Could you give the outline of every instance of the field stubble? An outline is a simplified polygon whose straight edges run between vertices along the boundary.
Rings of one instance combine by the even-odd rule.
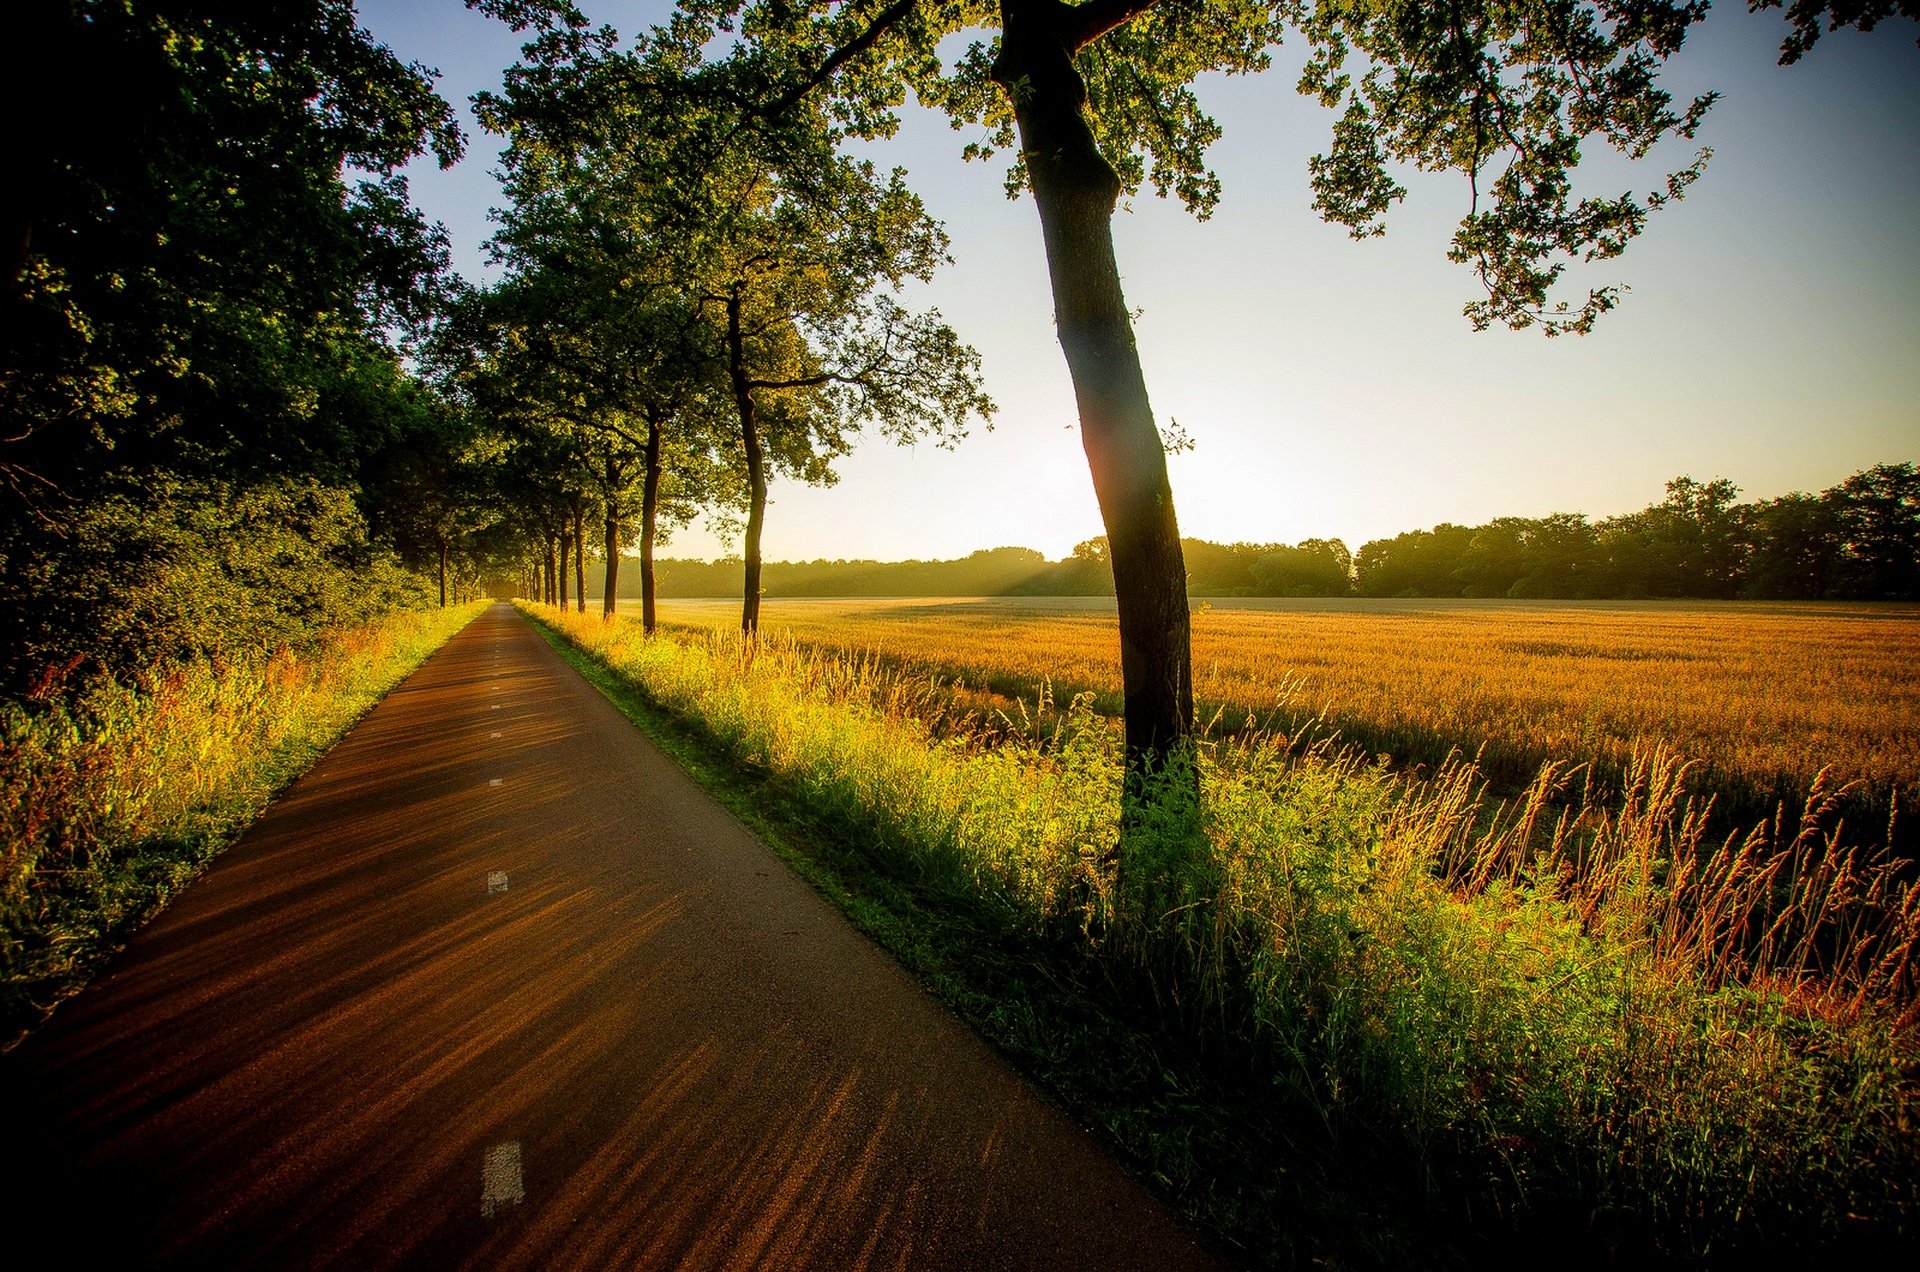
[[[1438,767],[1454,754],[1471,758],[1498,789],[1517,794],[1549,763],[1563,770],[1589,764],[1603,789],[1619,790],[1635,750],[1663,744],[1692,762],[1688,789],[1716,800],[1716,824],[1743,825],[1802,808],[1823,769],[1852,842],[1889,842],[1889,819],[1899,811],[1891,842],[1911,854],[1917,831],[1904,815],[1920,796],[1920,607],[1880,605],[1662,602],[1517,602],[1386,600],[1248,600],[1198,603],[1194,617],[1194,670],[1199,717],[1220,737],[1246,728],[1332,740],[1404,766]],[[1121,708],[1119,661],[1110,600],[1078,598],[995,599],[767,600],[762,622],[811,648],[872,658],[944,680],[954,708],[986,717],[1048,694],[1060,703],[1089,692],[1094,711],[1113,717]],[[738,601],[661,601],[661,621],[677,627],[726,630],[737,621]]]

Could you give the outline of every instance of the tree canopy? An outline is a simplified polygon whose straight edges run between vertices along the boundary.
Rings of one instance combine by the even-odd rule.
[[[611,280],[627,306],[680,307],[675,358],[722,375],[733,405],[746,506],[743,628],[757,627],[759,548],[772,472],[823,484],[862,427],[899,442],[927,436],[948,443],[993,408],[979,388],[978,358],[934,312],[915,313],[897,298],[904,283],[928,277],[946,258],[946,237],[902,179],[840,152],[841,131],[816,109],[793,107],[772,123],[741,111],[752,90],[751,67],[705,60],[703,28],[683,16],[622,50],[610,31],[590,31],[571,9],[540,15],[547,24],[498,95],[482,95],[482,122],[508,137],[508,187],[514,203],[503,239],[513,251],[544,238],[577,241],[583,253],[622,261]],[[493,11],[518,19],[521,6],[491,5]]]
[[[17,128],[15,169],[0,204],[10,262],[0,313],[0,561],[5,562],[0,637],[11,682],[52,664],[129,665],[158,651],[221,647],[246,625],[214,612],[231,589],[211,588],[197,607],[160,606],[136,622],[152,639],[120,640],[127,576],[221,574],[262,588],[248,603],[289,620],[253,623],[263,640],[301,631],[316,613],[293,595],[306,581],[246,564],[248,538],[223,548],[214,524],[312,496],[326,515],[287,514],[314,532],[318,563],[349,572],[378,556],[358,500],[361,467],[426,420],[390,339],[426,312],[446,260],[443,237],[410,207],[399,165],[430,149],[451,163],[461,150],[451,113],[423,68],[405,64],[361,30],[347,0],[296,0],[250,5],[183,0],[30,0],[14,17],[6,87]],[[361,600],[340,576],[337,618],[392,599],[371,581]],[[167,534],[126,533],[129,521],[171,525]],[[57,100],[25,100],[51,84]]]

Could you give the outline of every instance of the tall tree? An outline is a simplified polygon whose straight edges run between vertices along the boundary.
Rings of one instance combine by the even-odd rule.
[[[1834,508],[1844,538],[1837,591],[1841,595],[1866,598],[1912,600],[1920,597],[1920,470],[1911,462],[1878,465],[1855,475],[1822,497]]]
[[[773,135],[798,113],[823,109],[841,136],[885,137],[909,94],[989,133],[971,155],[1019,145],[1008,186],[1031,190],[1040,216],[1059,335],[1078,403],[1084,448],[1107,531],[1119,616],[1130,775],[1166,764],[1192,730],[1191,656],[1185,578],[1172,493],[1114,256],[1110,223],[1119,199],[1147,182],[1206,216],[1220,195],[1204,153],[1219,132],[1191,88],[1201,73],[1260,71],[1284,28],[1299,29],[1316,50],[1300,87],[1341,112],[1330,150],[1311,167],[1317,208],[1361,237],[1380,232],[1383,214],[1404,192],[1389,172],[1393,163],[1464,173],[1475,196],[1451,252],[1474,269],[1486,294],[1467,307],[1471,320],[1582,333],[1617,299],[1604,285],[1573,305],[1548,296],[1568,261],[1611,257],[1698,174],[1704,155],[1641,196],[1575,197],[1569,177],[1583,142],[1596,138],[1638,158],[1666,135],[1691,136],[1712,98],[1676,108],[1654,77],[1705,5],[1646,0],[1610,5],[1604,15],[1571,0],[1314,6],[1291,2],[1159,0],[857,0],[825,7],[771,0],[685,0],[673,24],[694,49],[736,31],[729,81],[714,82],[708,100],[730,103],[751,127]],[[569,5],[492,0],[495,11],[557,31],[580,21]],[[948,36],[979,27],[990,32],[949,64],[940,51]]]

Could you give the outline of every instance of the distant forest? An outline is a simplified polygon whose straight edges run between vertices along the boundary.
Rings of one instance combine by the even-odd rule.
[[[1356,555],[1340,539],[1311,539],[1292,545],[1183,540],[1191,596],[1827,599],[1920,600],[1920,474],[1912,462],[1874,466],[1817,495],[1800,493],[1742,504],[1732,482],[1681,477],[1667,483],[1666,498],[1639,511],[1591,522],[1584,514],[1561,513],[1539,518],[1502,517],[1477,527],[1447,523],[1365,543]],[[1113,587],[1104,539],[1091,539],[1057,562],[1025,547],[996,547],[946,561],[827,560],[767,563],[763,583],[768,596],[1112,595]],[[657,563],[660,595],[677,597],[738,596],[742,562],[730,558],[712,562],[666,559]],[[621,569],[620,596],[639,596],[638,569]]]

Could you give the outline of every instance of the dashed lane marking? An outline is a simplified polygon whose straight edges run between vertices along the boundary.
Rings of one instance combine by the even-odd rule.
[[[524,1199],[521,1159],[521,1146],[519,1142],[506,1142],[487,1149],[483,1165],[481,1211],[483,1218],[491,1218],[496,1212],[520,1204]]]

